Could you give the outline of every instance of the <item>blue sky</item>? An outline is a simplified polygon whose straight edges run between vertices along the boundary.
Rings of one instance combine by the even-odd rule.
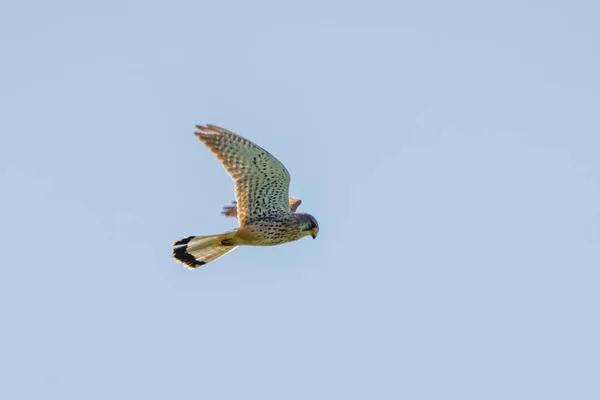
[[[600,267],[600,54],[599,5],[593,1],[413,2],[273,2],[7,1],[0,12],[0,110],[0,185],[2,189],[0,243],[0,397],[9,399],[187,399],[599,399],[600,325],[598,318]],[[211,153],[192,135],[194,124],[219,124],[251,139],[277,156],[292,173],[291,195],[303,199],[300,211],[312,213],[321,225],[320,237],[271,248],[243,248],[191,273],[172,260],[169,243],[184,236],[218,233],[236,226],[219,211],[234,198],[232,182]]]

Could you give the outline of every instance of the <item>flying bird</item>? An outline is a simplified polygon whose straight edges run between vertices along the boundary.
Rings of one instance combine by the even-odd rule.
[[[268,152],[252,142],[232,132],[214,125],[198,126],[195,134],[216,156],[230,175],[235,183],[236,201],[233,206],[224,207],[223,214],[238,217],[238,228],[228,232],[209,236],[189,236],[172,243],[173,248],[172,255],[176,260],[191,269],[195,269],[224,255],[243,245],[256,246],[272,246],[294,241],[310,235],[313,239],[317,237],[319,226],[313,215],[295,212],[301,201],[293,198],[289,199],[290,174],[281,162]]]

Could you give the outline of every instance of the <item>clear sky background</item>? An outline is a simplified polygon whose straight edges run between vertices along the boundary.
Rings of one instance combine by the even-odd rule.
[[[168,1],[4,1],[0,9],[0,191],[0,398],[13,399],[600,399],[600,155],[600,5],[594,1],[440,1],[398,2]],[[215,123],[247,137],[277,155],[292,173],[291,194],[304,200],[299,210],[315,215],[321,226],[320,237],[272,248],[242,248],[199,270],[188,271],[171,259],[170,242],[185,236],[219,233],[237,224],[219,213],[234,198],[232,182],[213,155],[193,135],[194,124]]]

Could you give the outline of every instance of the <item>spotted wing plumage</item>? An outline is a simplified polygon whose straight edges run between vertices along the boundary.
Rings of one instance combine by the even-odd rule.
[[[268,152],[250,141],[232,132],[214,125],[196,126],[198,130],[195,134],[217,157],[235,182],[235,186],[239,226],[248,225],[269,215],[275,215],[283,213],[290,213],[289,194],[290,175],[282,163]]]
[[[224,206],[222,212],[223,215],[231,217],[237,217],[238,210],[237,203],[238,202],[234,201],[233,200],[232,205]],[[301,200],[297,198],[289,198],[290,211],[294,214],[301,203]]]

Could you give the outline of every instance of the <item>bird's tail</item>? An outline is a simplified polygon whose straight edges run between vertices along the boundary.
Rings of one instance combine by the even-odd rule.
[[[177,261],[184,264],[190,269],[195,269],[232,251],[239,246],[233,244],[233,240],[237,232],[233,231],[221,234],[209,236],[190,236],[174,242],[172,244],[174,247],[172,254]]]

